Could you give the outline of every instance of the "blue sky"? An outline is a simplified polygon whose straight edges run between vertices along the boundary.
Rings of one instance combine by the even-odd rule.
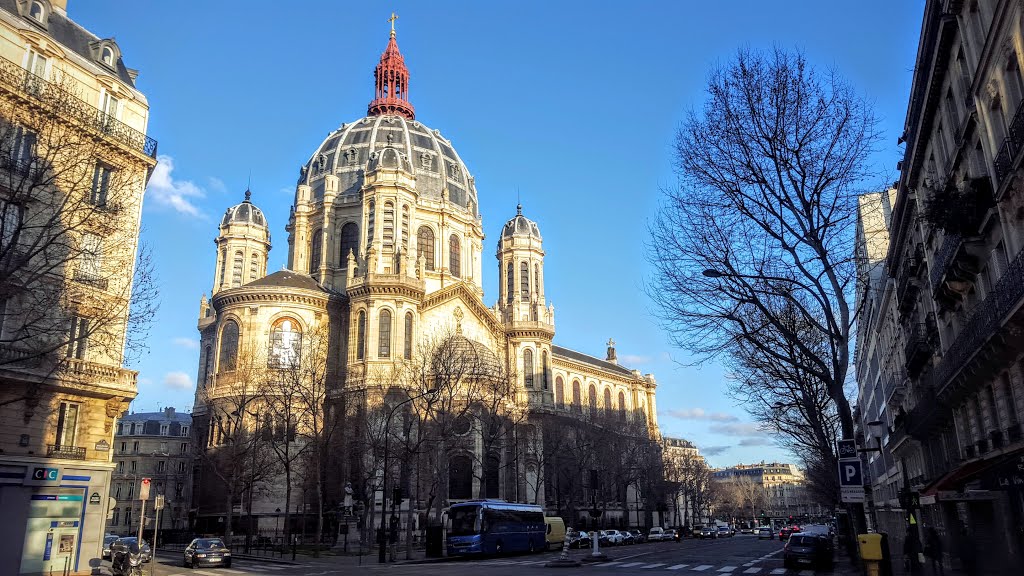
[[[622,2],[600,1],[558,2],[336,2],[69,0],[69,16],[101,37],[115,36],[127,65],[141,71],[138,84],[152,106],[148,133],[159,140],[161,164],[150,183],[144,211],[144,238],[154,249],[163,302],[150,339],[151,352],[133,367],[141,371],[135,411],[191,407],[198,354],[196,325],[199,297],[212,286],[216,224],[225,208],[240,201],[251,174],[253,200],[268,214],[274,241],[269,270],[279,270],[286,260],[286,221],[299,169],[331,129],[364,116],[372,91],[372,70],[388,39],[388,15],[398,12],[398,41],[411,73],[410,94],[419,120],[450,139],[476,178],[490,259],[497,234],[521,197],[525,215],[539,222],[546,246],[546,292],[556,311],[556,343],[603,358],[608,337],[616,339],[620,363],[656,374],[661,432],[694,440],[714,465],[790,457],[755,430],[746,415],[724,395],[723,372],[712,362],[696,368],[684,352],[670,347],[641,289],[651,271],[643,256],[648,224],[655,214],[660,188],[672,185],[671,148],[674,132],[687,110],[702,105],[708,70],[729,60],[739,48],[799,47],[817,67],[834,67],[875,103],[883,136],[876,159],[880,168],[894,173],[921,22],[924,0],[881,0],[852,3],[810,1]],[[491,305],[497,293],[496,260],[484,261],[485,300]]]

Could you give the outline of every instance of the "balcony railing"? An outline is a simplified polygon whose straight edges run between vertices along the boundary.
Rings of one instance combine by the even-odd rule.
[[[60,459],[73,460],[84,460],[86,456],[86,449],[83,447],[79,447],[55,445],[48,445],[47,450],[47,457]]]
[[[1024,297],[1024,252],[1022,250],[1010,264],[986,299],[977,305],[968,321],[964,324],[956,338],[945,352],[941,361],[930,375],[930,385],[941,396],[951,379],[975,353],[999,328],[1006,317]]]
[[[963,238],[958,234],[948,232],[944,235],[942,243],[939,249],[935,254],[934,260],[930,272],[930,282],[933,289],[937,289],[951,264],[959,248]]]
[[[102,290],[106,290],[109,284],[108,279],[82,270],[76,270],[73,274],[73,280],[77,282],[98,288]]]
[[[900,314],[905,313],[912,308],[917,296],[918,292],[917,278],[921,267],[922,259],[916,254],[912,257],[907,259],[904,264],[899,274],[896,287],[896,295]]]
[[[1015,162],[1021,150],[1024,146],[1024,101],[1022,101],[1014,115],[1009,128],[1009,132],[999,149],[994,160],[995,175],[1000,188],[1008,175],[1012,172]]]
[[[907,373],[911,376],[916,376],[932,356],[935,348],[932,328],[925,323],[916,323],[908,332],[906,338],[905,353]]]
[[[0,84],[26,95],[33,99],[50,107],[59,115],[72,118],[86,127],[111,139],[129,148],[155,159],[157,152],[157,141],[147,136],[142,132],[131,127],[83,100],[72,92],[59,85],[48,81],[30,72],[14,62],[0,57]]]

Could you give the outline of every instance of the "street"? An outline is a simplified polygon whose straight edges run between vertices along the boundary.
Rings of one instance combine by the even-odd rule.
[[[813,570],[788,570],[783,568],[781,555],[782,543],[777,540],[759,540],[753,535],[738,535],[734,537],[714,540],[685,540],[681,542],[663,542],[601,548],[611,558],[607,563],[585,563],[579,568],[546,568],[545,563],[558,557],[558,552],[528,555],[418,563],[377,564],[375,556],[363,556],[361,564],[358,557],[327,557],[319,559],[304,558],[295,564],[275,564],[257,560],[235,559],[231,568],[212,568],[192,569],[183,567],[180,554],[161,554],[154,564],[147,565],[146,575],[152,567],[152,576],[214,576],[227,574],[245,576],[324,576],[336,574],[373,573],[450,576],[455,575],[478,576],[482,569],[490,576],[511,575],[533,572],[540,574],[568,574],[598,571],[604,576],[666,572],[677,574],[703,573],[707,574],[794,575],[808,576]],[[590,554],[590,550],[571,550],[571,558],[580,559]]]

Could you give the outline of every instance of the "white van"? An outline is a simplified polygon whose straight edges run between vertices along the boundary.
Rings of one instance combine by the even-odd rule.
[[[566,529],[563,519],[559,517],[544,517],[546,528],[545,530],[546,546],[548,550],[557,550],[563,548],[566,533]]]

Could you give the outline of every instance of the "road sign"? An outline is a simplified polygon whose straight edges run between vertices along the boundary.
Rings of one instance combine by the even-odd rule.
[[[155,498],[154,507],[156,510],[160,510],[164,509],[165,505],[165,496],[162,494],[158,494]]]
[[[858,454],[855,440],[849,439],[838,440],[838,456],[840,460],[859,460],[859,456]]]
[[[150,478],[142,478],[141,482],[141,486],[139,495],[139,499],[144,501],[149,499],[150,488],[151,482]]]
[[[839,477],[841,486],[852,486],[863,487],[862,463],[858,460],[849,460],[839,462]]]

